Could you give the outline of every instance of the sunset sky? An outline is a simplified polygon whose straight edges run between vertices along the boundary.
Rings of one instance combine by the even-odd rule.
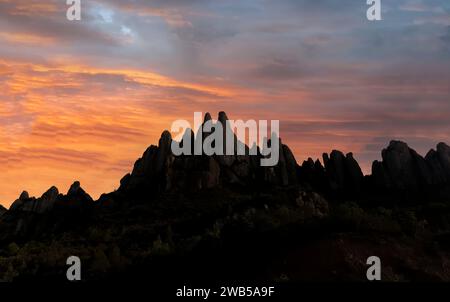
[[[0,0],[0,203],[7,207],[25,190],[37,197],[54,184],[64,193],[75,179],[95,198],[118,187],[120,178],[131,170],[134,162],[150,144],[156,144],[162,131],[170,128],[172,121],[182,118],[192,120],[194,111],[209,112],[215,117],[221,109],[234,119],[279,119],[281,124],[281,137],[293,150],[299,163],[309,156],[316,158],[335,149],[353,153],[368,174],[372,161],[381,157],[380,151],[393,139],[402,139],[423,155],[441,141],[450,143],[450,0],[382,0],[382,22],[369,22],[366,18],[366,0],[137,0],[82,0],[82,21],[67,21],[65,0]]]

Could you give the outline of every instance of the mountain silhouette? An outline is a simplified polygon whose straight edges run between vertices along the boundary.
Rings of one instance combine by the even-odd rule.
[[[323,154],[322,161],[310,158],[299,165],[289,147],[280,142],[278,165],[271,167],[260,166],[261,153],[250,155],[250,148],[245,145],[246,155],[188,155],[174,156],[171,150],[172,136],[164,130],[157,146],[151,145],[136,162],[131,172],[123,177],[117,190],[104,194],[95,202],[76,181],[64,195],[54,186],[37,199],[24,191],[8,210],[0,208],[0,280],[57,280],[64,278],[65,258],[77,254],[86,262],[85,279],[134,278],[142,276],[160,281],[187,280],[261,280],[281,282],[304,280],[365,280],[365,261],[369,255],[383,255],[389,268],[383,277],[387,280],[450,280],[447,264],[450,259],[450,147],[443,142],[423,157],[403,142],[393,141],[382,152],[382,161],[373,162],[371,175],[364,175],[352,153],[345,154],[336,150]],[[216,121],[226,127],[227,115],[222,111]],[[186,134],[183,139],[197,139]],[[212,120],[208,112],[204,121]]]

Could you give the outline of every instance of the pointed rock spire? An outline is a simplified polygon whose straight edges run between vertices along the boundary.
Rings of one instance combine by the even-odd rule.
[[[41,197],[41,199],[53,200],[56,199],[59,194],[59,190],[54,186],[51,187],[51,188],[44,193]]]
[[[56,204],[63,207],[67,206],[70,207],[77,208],[81,208],[92,202],[93,200],[90,195],[86,193],[86,192],[81,186],[79,181],[75,181],[70,188],[66,196],[62,195],[61,194],[61,198],[57,198],[57,200]],[[52,189],[53,193],[55,193],[54,189],[53,191]]]
[[[29,198],[29,193],[27,191],[23,191],[20,196],[19,199],[19,200],[23,201],[29,199],[30,197]]]
[[[439,160],[442,166],[447,172],[448,179],[450,179],[450,148],[447,144],[440,142],[437,146],[437,152]]]
[[[0,206],[0,216],[7,212],[7,209],[1,205]]]
[[[159,147],[162,148],[166,148],[167,146],[171,147],[170,146],[172,139],[171,133],[167,130],[165,130],[161,135],[161,137],[159,141]]]
[[[212,118],[209,112],[206,112],[204,118],[204,123],[210,120],[212,120]]]
[[[69,190],[68,191],[67,195],[73,195],[79,193],[82,189],[79,181],[75,181],[71,186]]]
[[[221,122],[224,127],[226,125],[226,121],[228,121],[228,119],[227,115],[224,111],[220,111],[222,112],[219,112],[218,117],[218,121]]]

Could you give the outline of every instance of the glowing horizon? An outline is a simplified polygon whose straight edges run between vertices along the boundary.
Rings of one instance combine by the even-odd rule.
[[[311,156],[315,159],[334,149],[353,153],[365,172],[369,174],[371,162],[381,157],[381,150],[393,139],[403,140],[423,155],[440,141],[450,143],[450,4],[445,0],[415,1],[404,0],[383,4],[383,21],[371,23],[365,19],[366,1],[319,1],[293,0],[277,1],[257,0],[224,2],[203,0],[143,1],[96,0],[83,2],[83,19],[79,22],[68,22],[65,17],[66,1],[50,0],[40,1],[0,0],[0,186],[0,204],[8,207],[25,190],[38,197],[54,184],[64,194],[76,179],[94,199],[118,187],[121,177],[132,170],[134,162],[150,144],[157,144],[161,133],[176,119],[191,119],[194,111],[209,112],[215,117],[219,111],[225,111],[231,119],[280,120],[282,141],[292,149],[299,163]]]

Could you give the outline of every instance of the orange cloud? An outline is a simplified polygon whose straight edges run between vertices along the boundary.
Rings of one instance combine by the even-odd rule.
[[[0,4],[5,4],[9,5],[10,9],[9,14],[13,15],[22,16],[35,16],[39,15],[41,16],[46,15],[57,12],[62,7],[61,2],[53,0],[42,1],[36,0],[21,1],[13,0],[0,0]]]
[[[192,91],[218,97],[231,97],[236,92],[223,87],[179,81],[153,72],[131,69],[103,68],[78,64],[55,63],[44,65],[18,61],[4,61],[0,62],[0,75],[6,77],[0,84],[0,162],[3,172],[0,178],[0,202],[7,206],[17,197],[18,191],[25,189],[38,196],[53,184],[63,189],[79,177],[86,189],[96,198],[102,193],[113,190],[122,176],[131,170],[134,162],[149,145],[158,141],[160,133],[179,117],[174,113],[161,114],[159,107],[154,108],[152,104],[164,103],[174,97],[183,98],[177,95],[177,88],[183,92]]]
[[[8,42],[8,43],[17,44],[18,44],[41,45],[39,46],[47,45],[51,45],[55,43],[55,41],[53,38],[49,37],[40,36],[32,34],[22,33],[16,33],[0,32],[0,40],[3,40],[3,43]]]

